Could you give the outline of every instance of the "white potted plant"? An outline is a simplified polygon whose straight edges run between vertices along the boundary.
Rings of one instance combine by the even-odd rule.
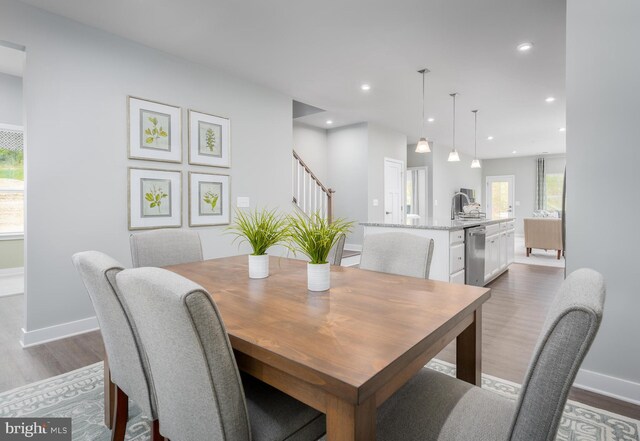
[[[308,291],[325,291],[330,289],[330,265],[327,258],[331,249],[343,234],[350,232],[352,223],[341,219],[336,220],[330,223],[318,213],[314,213],[309,219],[298,213],[289,216],[290,237],[295,247],[310,259],[307,265]]]
[[[249,277],[255,279],[265,278],[269,276],[269,257],[266,251],[271,247],[286,242],[288,238],[288,222],[285,216],[278,214],[276,210],[265,210],[258,211],[257,209],[252,212],[244,212],[237,209],[234,222],[231,226],[227,228],[228,232],[236,236],[234,241],[247,242],[252,248],[252,252],[248,257],[249,273]]]

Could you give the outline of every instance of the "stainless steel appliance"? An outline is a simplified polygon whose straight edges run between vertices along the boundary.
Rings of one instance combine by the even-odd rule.
[[[486,230],[485,226],[480,226],[465,229],[465,284],[476,286],[484,286],[485,260],[485,242]]]

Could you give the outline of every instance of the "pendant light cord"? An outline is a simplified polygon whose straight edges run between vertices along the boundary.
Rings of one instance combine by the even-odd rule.
[[[475,110],[474,113],[474,159],[477,159],[477,110]]]
[[[456,114],[456,97],[457,93],[456,93],[451,94],[451,95],[453,99],[453,150],[455,151],[456,144],[455,143],[455,134]]]
[[[422,134],[424,137],[424,134],[425,110],[425,71],[423,71],[422,74]]]

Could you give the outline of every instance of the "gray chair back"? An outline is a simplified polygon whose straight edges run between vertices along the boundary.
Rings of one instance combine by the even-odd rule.
[[[222,440],[249,440],[251,434],[248,414],[241,381],[227,333],[217,308],[210,296],[202,287],[172,272],[158,268],[141,268],[121,271],[115,279],[136,324],[148,358],[156,390],[160,430],[163,436],[170,439],[183,441]]]
[[[563,283],[550,309],[520,393],[512,426],[511,440],[542,441],[551,441],[555,439],[568,394],[581,364],[591,345],[601,322],[605,296],[605,287],[603,277],[598,273],[589,269],[581,269],[572,273]]]
[[[130,246],[131,250],[133,267],[159,267],[199,261],[203,260],[202,248],[200,238],[197,232],[187,230],[169,229],[160,229],[130,235]]]
[[[123,270],[122,265],[108,255],[95,251],[87,251],[74,254],[72,259],[88,292],[96,313],[109,362],[112,381],[134,401],[139,405],[146,416],[156,420],[157,416],[152,381],[149,375],[147,360],[141,345],[137,330],[127,311],[116,285],[115,278],[118,273]]]
[[[364,237],[360,268],[374,271],[428,279],[433,252],[434,240],[407,233],[395,232],[392,233],[368,234]]]
[[[335,245],[331,249],[328,257],[328,261],[331,265],[340,266],[342,260],[344,249],[346,239],[346,235],[342,234],[338,239]]]

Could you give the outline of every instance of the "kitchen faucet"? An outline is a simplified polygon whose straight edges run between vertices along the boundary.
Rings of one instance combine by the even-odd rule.
[[[467,194],[460,192],[456,192],[453,196],[451,202],[451,220],[455,220],[456,216],[455,209],[455,202],[456,196],[461,195],[465,197],[467,201],[467,205],[468,205],[472,204]]]

